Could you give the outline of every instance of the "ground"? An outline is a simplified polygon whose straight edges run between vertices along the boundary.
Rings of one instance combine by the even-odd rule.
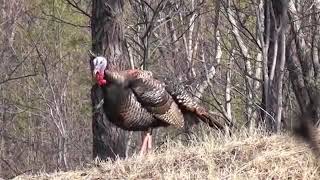
[[[258,133],[249,135],[243,132],[232,137],[214,136],[209,135],[203,138],[199,141],[193,140],[187,146],[178,141],[168,141],[158,149],[144,157],[136,156],[123,160],[118,160],[115,162],[96,162],[88,166],[75,171],[63,172],[58,172],[50,174],[40,173],[36,175],[22,175],[13,179],[18,180],[34,180],[55,179],[59,180],[70,179],[184,179],[285,179],[320,179],[319,166],[316,159],[307,145],[288,134],[267,136],[263,133]]]

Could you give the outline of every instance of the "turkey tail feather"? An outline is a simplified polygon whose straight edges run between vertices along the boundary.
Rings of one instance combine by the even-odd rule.
[[[214,119],[209,113],[205,113],[203,114],[197,114],[198,118],[202,121],[207,124],[212,128],[215,128],[219,130],[224,131],[225,127],[219,122]]]

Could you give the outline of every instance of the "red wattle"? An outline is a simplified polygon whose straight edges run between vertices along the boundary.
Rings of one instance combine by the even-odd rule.
[[[99,86],[103,86],[103,85],[107,84],[107,82],[104,78],[104,74],[103,73],[99,73],[99,71],[96,75],[96,79]]]

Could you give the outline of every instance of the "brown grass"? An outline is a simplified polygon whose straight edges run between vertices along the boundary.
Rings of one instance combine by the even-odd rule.
[[[288,135],[280,135],[266,136],[262,133],[257,133],[249,136],[242,132],[240,135],[230,138],[211,136],[206,136],[199,142],[194,140],[187,146],[175,141],[169,141],[154,153],[151,153],[144,157],[135,156],[125,160],[119,160],[115,162],[100,162],[78,171],[63,172],[59,172],[51,174],[28,175],[24,175],[14,178],[15,180],[26,179],[41,179],[106,179],[320,179],[319,166],[316,160],[307,145],[300,142]]]

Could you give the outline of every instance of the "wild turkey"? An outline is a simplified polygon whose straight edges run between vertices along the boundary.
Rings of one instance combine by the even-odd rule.
[[[97,82],[102,88],[104,96],[104,102],[103,106],[105,114],[109,120],[120,128],[131,131],[147,131],[153,128],[160,127],[164,127],[172,125],[178,128],[183,128],[185,123],[184,115],[190,114],[198,118],[210,126],[223,131],[224,126],[211,117],[207,110],[198,104],[182,89],[177,86],[168,85],[154,78],[152,72],[148,71],[137,70],[111,71],[107,70],[108,61],[103,57],[96,57],[93,61],[94,69],[93,73],[96,78]],[[151,148],[151,135],[146,135],[141,148],[141,153],[145,152],[147,148]]]

